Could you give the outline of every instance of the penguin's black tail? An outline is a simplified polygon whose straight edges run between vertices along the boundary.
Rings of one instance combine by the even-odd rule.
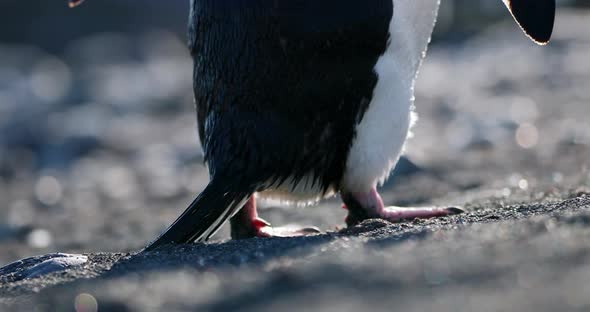
[[[215,233],[233,214],[239,210],[255,191],[255,187],[229,179],[213,178],[206,187],[173,224],[160,236],[146,247],[143,251],[150,251],[167,244],[176,244],[191,243],[195,241],[205,241]]]

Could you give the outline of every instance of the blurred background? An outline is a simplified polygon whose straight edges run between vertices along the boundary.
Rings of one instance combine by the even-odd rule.
[[[140,248],[172,222],[207,182],[198,140],[191,90],[191,62],[185,47],[185,33],[188,1],[132,0],[87,0],[80,8],[68,9],[65,1],[1,0],[0,5],[0,144],[0,266],[22,257],[54,251],[71,252],[129,250]],[[533,45],[517,29],[500,1],[444,0],[431,51],[418,83],[417,106],[421,118],[399,173],[420,180],[420,173],[444,175],[444,181],[430,186],[428,181],[414,183],[428,186],[429,194],[410,192],[395,180],[387,186],[393,191],[384,195],[388,201],[403,204],[450,200],[454,191],[483,188],[509,201],[518,199],[512,189],[523,190],[541,183],[566,183],[569,171],[586,172],[586,147],[590,140],[585,117],[590,111],[584,104],[590,97],[587,87],[590,68],[587,27],[582,27],[588,1],[559,1],[561,15],[553,44],[547,50]],[[344,213],[334,200],[316,209],[290,211],[278,209],[268,217],[277,224],[292,221],[316,224],[328,229],[343,223]],[[560,158],[560,150],[555,146],[575,149],[571,157]],[[477,176],[467,174],[472,167],[480,169]],[[226,228],[218,238],[227,238]]]

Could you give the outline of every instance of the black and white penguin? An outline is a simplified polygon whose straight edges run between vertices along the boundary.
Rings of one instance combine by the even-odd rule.
[[[312,202],[339,193],[349,212],[346,222],[350,226],[368,218],[381,218],[393,221],[418,217],[425,218],[460,213],[458,208],[413,208],[385,207],[377,191],[377,186],[387,178],[398,160],[413,124],[414,81],[426,52],[437,15],[440,0],[191,0],[189,24],[189,46],[194,62],[194,87],[199,133],[210,175],[210,183],[167,231],[146,248],[150,250],[162,245],[207,240],[230,218],[232,238],[301,235],[318,232],[316,228],[292,229],[272,227],[256,214],[256,197],[273,198],[293,202]],[[545,44],[552,33],[555,8],[555,0],[503,0],[524,31],[536,42]]]

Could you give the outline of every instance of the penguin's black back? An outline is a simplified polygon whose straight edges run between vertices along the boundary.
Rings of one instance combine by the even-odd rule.
[[[310,174],[322,188],[337,187],[342,177],[349,149],[355,134],[355,130],[370,102],[378,78],[374,70],[378,58],[385,52],[389,38],[389,26],[393,13],[393,0],[192,0],[189,30],[189,45],[194,61],[194,86],[200,137],[211,174],[233,175],[261,185],[270,181],[281,182],[292,177],[296,180]]]

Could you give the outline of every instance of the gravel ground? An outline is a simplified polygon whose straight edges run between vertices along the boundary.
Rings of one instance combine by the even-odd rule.
[[[587,311],[590,304],[586,285],[589,275],[590,176],[587,168],[590,151],[590,107],[586,104],[590,99],[590,33],[586,32],[590,12],[561,10],[553,42],[547,47],[534,46],[511,24],[500,25],[460,45],[441,42],[432,46],[417,85],[417,110],[421,117],[400,167],[382,190],[387,204],[412,205],[461,205],[468,211],[460,216],[395,224],[371,219],[354,228],[343,229],[344,214],[336,198],[311,207],[287,209],[263,205],[260,213],[275,224],[295,223],[319,225],[327,234],[306,238],[229,240],[227,226],[208,244],[189,245],[147,254],[135,253],[167,226],[203,187],[207,178],[198,144],[190,97],[190,62],[181,41],[166,32],[153,32],[134,38],[105,34],[73,43],[62,60],[27,47],[0,47],[0,97],[12,105],[0,107],[0,264],[4,265],[21,258],[54,252],[83,253],[88,259],[80,266],[54,259],[72,259],[56,254],[22,260],[0,270],[0,309],[29,310],[127,311],[190,310],[336,310],[541,311]],[[62,266],[66,269],[52,273],[39,263]],[[18,109],[25,103],[33,103],[31,111]]]

